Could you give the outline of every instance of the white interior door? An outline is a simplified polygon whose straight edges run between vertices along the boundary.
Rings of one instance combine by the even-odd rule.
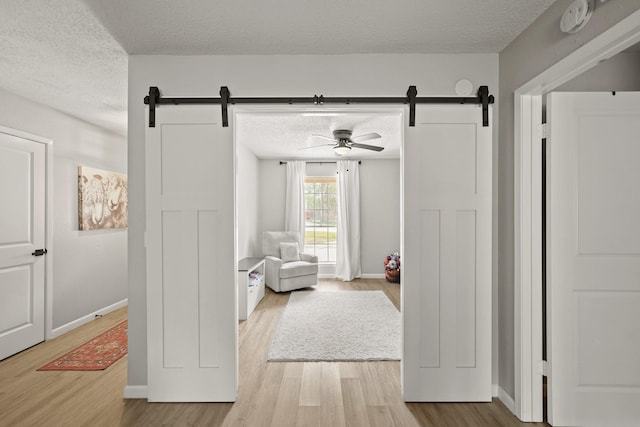
[[[10,134],[0,130],[0,338],[0,359],[3,359],[40,342],[44,341],[45,332],[44,317],[45,257],[31,255],[38,249],[44,249],[45,239],[45,144]]]
[[[547,275],[548,303],[549,419],[553,425],[608,426],[638,425],[640,418],[640,166],[640,92],[625,93],[552,93],[547,98],[547,116],[550,127],[547,152]]]
[[[405,127],[403,159],[404,212],[403,271],[402,283],[404,326],[403,385],[405,401],[491,401],[491,310],[492,136],[491,127],[482,127],[481,110],[476,106],[417,106],[416,112],[416,127]]]
[[[231,127],[223,128],[220,123],[220,106],[163,106],[156,109],[156,128],[147,128],[146,139],[147,281],[148,363],[148,401],[234,401],[237,393],[237,313],[234,256],[234,154]]]

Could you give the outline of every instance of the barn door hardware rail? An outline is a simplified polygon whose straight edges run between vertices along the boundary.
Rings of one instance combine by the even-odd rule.
[[[309,104],[320,105],[332,103],[343,104],[367,103],[372,104],[409,104],[410,108],[409,126],[415,126],[415,104],[479,104],[482,108],[483,127],[489,126],[488,104],[494,104],[494,96],[489,94],[488,86],[480,86],[476,97],[418,97],[416,86],[410,86],[405,97],[326,97],[322,95],[310,97],[245,97],[231,98],[229,88],[222,85],[219,98],[195,97],[162,97],[158,87],[150,87],[148,96],[144,97],[144,103],[149,105],[149,127],[155,127],[155,110],[158,105],[167,104],[221,104],[222,126],[228,127],[228,104]]]

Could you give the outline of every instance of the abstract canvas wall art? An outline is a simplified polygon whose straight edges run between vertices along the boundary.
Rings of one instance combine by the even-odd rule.
[[[78,170],[78,217],[80,230],[87,230],[117,228],[126,228],[128,224],[128,210],[127,175],[79,165]]]

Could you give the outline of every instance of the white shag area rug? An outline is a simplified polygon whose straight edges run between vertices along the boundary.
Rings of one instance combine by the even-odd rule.
[[[400,360],[401,350],[401,322],[400,313],[382,291],[299,291],[291,293],[275,334],[268,355],[268,361],[350,361],[373,360]]]

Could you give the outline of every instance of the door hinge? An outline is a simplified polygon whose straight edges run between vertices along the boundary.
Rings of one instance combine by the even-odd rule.
[[[550,131],[549,126],[547,123],[543,123],[538,125],[538,133],[539,139],[547,139]]]
[[[542,361],[538,361],[538,374],[545,376],[549,375],[548,374],[548,362],[544,360],[540,360]]]
[[[33,252],[32,253],[33,256],[42,256],[48,253],[47,249],[38,249]]]

